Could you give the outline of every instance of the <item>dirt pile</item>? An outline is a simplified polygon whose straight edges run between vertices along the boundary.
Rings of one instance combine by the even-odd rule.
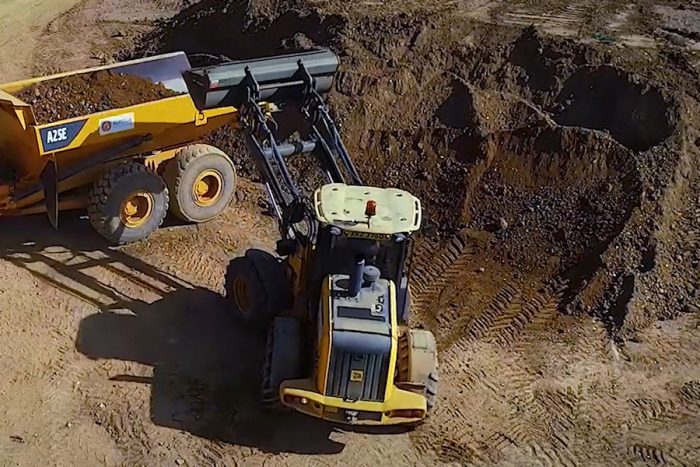
[[[164,86],[137,76],[105,71],[99,71],[94,73],[74,75],[41,82],[18,93],[17,97],[31,105],[38,124],[44,124],[66,119],[74,118],[95,113],[139,104],[178,95]]]
[[[541,36],[533,27],[520,31],[500,26],[479,28],[467,21],[457,21],[460,12],[452,7],[412,6],[401,12],[359,6],[351,10],[331,1],[321,6],[302,1],[219,2],[203,1],[185,10],[144,40],[132,55],[178,50],[244,59],[315,45],[330,46],[341,56],[342,68],[329,99],[352,156],[369,184],[404,187],[424,200],[426,245],[434,254],[448,250],[458,234],[471,247],[471,265],[457,260],[457,268],[482,269],[477,264],[490,264],[490,271],[474,279],[494,287],[486,305],[501,289],[493,277],[502,277],[518,289],[535,284],[565,284],[556,297],[558,309],[571,313],[586,312],[602,318],[614,335],[623,328],[634,297],[653,292],[638,284],[654,283],[661,271],[653,265],[662,249],[648,247],[667,234],[660,213],[678,208],[668,196],[684,185],[688,171],[679,173],[687,107],[694,105],[698,87],[681,55],[660,53],[654,57],[658,65],[650,69],[648,52],[629,49],[623,53],[609,47]],[[682,308],[691,298],[694,285],[691,279],[661,302],[637,311],[645,316],[661,316],[670,302]],[[475,298],[463,279],[444,286],[464,291],[460,304],[477,314],[485,304]],[[246,168],[250,163],[239,142],[221,133],[216,139]]]

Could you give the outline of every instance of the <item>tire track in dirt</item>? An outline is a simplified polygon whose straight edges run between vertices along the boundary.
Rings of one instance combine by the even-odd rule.
[[[632,462],[639,461],[649,464],[654,463],[657,465],[679,466],[678,467],[689,465],[688,464],[679,460],[670,452],[664,449],[654,446],[643,444],[633,444],[627,448],[627,452],[628,456]]]
[[[442,462],[471,462],[497,459],[501,452],[514,447],[532,446],[532,451],[557,459],[560,464],[571,464],[575,458],[570,448],[571,438],[561,438],[554,449],[545,448],[543,442],[551,431],[545,422],[548,412],[567,413],[556,401],[570,412],[572,407],[566,405],[561,397],[545,407],[533,391],[533,384],[536,378],[519,356],[511,352],[529,344],[520,337],[526,329],[531,334],[539,334],[556,317],[563,286],[559,284],[543,288],[535,293],[518,288],[515,283],[508,283],[497,291],[489,306],[475,316],[464,312],[463,305],[457,298],[465,289],[465,284],[458,283],[474,254],[465,234],[453,237],[442,250],[433,243],[423,243],[416,251],[417,264],[427,266],[414,268],[415,302],[418,314],[422,317],[440,310],[433,323],[437,324],[439,345],[449,350],[441,354],[441,366],[452,381],[457,392],[451,396],[458,399],[470,394],[479,393],[500,406],[507,415],[501,424],[480,440],[469,436],[468,418],[457,408],[463,404],[446,402],[439,405],[433,418],[439,420],[439,429],[425,431],[416,437],[418,451],[435,451]],[[474,349],[484,344],[492,345],[496,349],[505,349],[506,353],[493,359],[486,358]],[[558,424],[569,428],[573,423],[565,415]],[[524,420],[522,413],[538,415]],[[429,257],[439,258],[430,265]]]
[[[466,314],[456,304],[445,309],[452,328],[440,332],[442,346],[448,349],[441,353],[441,365],[450,380],[449,385],[457,390],[442,396],[432,422],[413,438],[420,453],[435,452],[441,462],[492,463],[502,461],[509,452],[524,453],[543,465],[577,465],[580,453],[576,435],[580,422],[578,413],[586,407],[585,400],[576,390],[536,386],[537,371],[531,362],[546,361],[546,354],[533,357],[532,352],[559,314],[557,308],[567,284],[556,282],[537,290],[517,288],[512,282],[499,289],[489,306],[477,316]],[[603,326],[595,324],[594,338],[581,343],[583,349],[610,362],[619,361],[619,353]],[[449,279],[419,290],[428,294],[428,298],[417,302],[422,306],[448,294],[457,296],[462,285],[451,282],[462,278],[459,273],[451,272]],[[474,419],[480,416],[454,407],[480,407],[493,417],[494,411],[502,413],[501,424],[475,430],[467,415]],[[465,249],[454,248],[441,256],[449,261],[442,261],[434,274],[444,271],[453,271],[452,266],[461,267],[460,255]],[[600,412],[614,413],[618,410],[595,401]],[[450,244],[464,245],[461,240]],[[486,353],[484,345],[493,350]],[[491,404],[497,407],[482,408]],[[612,400],[611,407],[619,401]],[[528,361],[522,359],[529,354]]]
[[[531,445],[535,451],[546,451],[544,445],[548,437],[548,408],[540,408],[540,402],[533,391],[536,375],[528,369],[521,357],[509,351],[502,353],[501,347],[490,343],[483,343],[465,338],[454,345],[447,353],[443,353],[441,365],[452,389],[448,394],[443,394],[430,425],[414,439],[420,452],[437,452],[440,461],[469,463],[480,461],[489,463],[498,462],[502,452],[512,448],[524,448]],[[564,464],[575,457],[567,448],[568,442],[564,442],[551,453],[561,458],[559,464]],[[490,420],[479,415],[480,411],[501,413],[503,418],[485,429],[480,419]],[[484,346],[489,346],[491,351],[484,352]],[[478,422],[481,426],[471,425]]]
[[[442,248],[436,242],[424,241],[415,248],[412,275],[413,309],[416,315],[434,331],[441,348],[446,348],[466,335],[470,340],[483,339],[505,347],[511,345],[522,331],[529,327],[535,330],[544,330],[557,313],[557,307],[562,295],[565,285],[561,283],[554,283],[531,295],[528,290],[521,290],[517,283],[504,280],[506,284],[498,288],[494,296],[490,298],[482,313],[475,312],[483,297],[475,297],[469,289],[469,281],[474,279],[465,276],[473,269],[472,265],[476,260],[474,241],[464,231],[453,237]],[[465,300],[473,309],[465,312]],[[522,293],[529,293],[525,298]]]
[[[474,255],[474,250],[465,232],[463,232],[451,238],[444,248],[437,243],[430,241],[426,239],[414,249],[412,261],[411,282],[414,308],[418,317],[438,326],[453,317],[448,314],[437,313],[440,296],[449,286],[455,286],[456,279],[465,271]]]
[[[547,421],[547,431],[540,439],[540,443],[546,440],[550,440],[550,444],[555,454],[549,453],[548,458],[554,457],[566,465],[576,465],[576,457],[574,450],[576,440],[575,433],[577,412],[579,408],[579,396],[572,390],[565,391],[561,389],[535,389],[534,394],[533,414]],[[538,447],[544,452],[547,452],[547,445],[541,443]]]

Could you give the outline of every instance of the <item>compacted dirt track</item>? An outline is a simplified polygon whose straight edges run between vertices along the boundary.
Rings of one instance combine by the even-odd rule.
[[[80,51],[63,63],[45,50],[36,50],[37,70],[51,70],[175,50],[237,59],[323,44],[339,52],[343,65],[330,101],[354,160],[369,183],[404,187],[423,199],[427,219],[413,259],[414,321],[435,331],[441,351],[440,403],[430,420],[414,430],[349,430],[293,415],[269,416],[258,407],[256,398],[263,337],[237,327],[228,317],[220,295],[226,260],[250,247],[271,248],[276,232],[250,164],[235,136],[219,131],[212,141],[231,153],[245,176],[237,202],[224,217],[204,226],[170,226],[143,243],[116,250],[105,248],[80,219],[69,219],[60,234],[49,233],[40,218],[3,221],[0,257],[0,329],[3,335],[0,445],[9,464],[31,465],[49,457],[59,464],[184,465],[330,464],[693,465],[700,463],[700,371],[699,180],[700,140],[697,20],[700,6],[693,2],[568,2],[468,1],[450,2],[400,1],[353,4],[331,1],[190,2],[133,0],[127,15],[112,2],[86,1],[49,25],[44,37]],[[63,32],[70,23],[81,29],[80,42]]]

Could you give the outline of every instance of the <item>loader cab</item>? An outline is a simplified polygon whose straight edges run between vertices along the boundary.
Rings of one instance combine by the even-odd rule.
[[[329,184],[316,191],[314,201],[316,216],[320,226],[316,247],[316,262],[313,283],[320,284],[327,276],[339,274],[351,275],[359,259],[364,260],[364,265],[376,267],[380,273],[380,279],[391,281],[396,288],[397,309],[401,318],[407,319],[408,295],[408,260],[412,243],[412,234],[420,228],[422,213],[420,201],[408,192],[392,188],[388,189],[340,184]]]

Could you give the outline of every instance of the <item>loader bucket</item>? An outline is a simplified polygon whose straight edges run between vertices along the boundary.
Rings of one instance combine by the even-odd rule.
[[[326,93],[331,89],[334,76],[339,66],[339,61],[336,55],[328,49],[266,58],[231,62],[219,65],[189,70],[183,74],[192,99],[199,110],[232,106],[238,108],[245,99],[246,82],[246,70],[250,71],[260,87],[260,100],[274,102],[290,97],[300,97],[300,89],[304,84],[299,73],[300,61],[315,80],[316,90],[320,93]]]

